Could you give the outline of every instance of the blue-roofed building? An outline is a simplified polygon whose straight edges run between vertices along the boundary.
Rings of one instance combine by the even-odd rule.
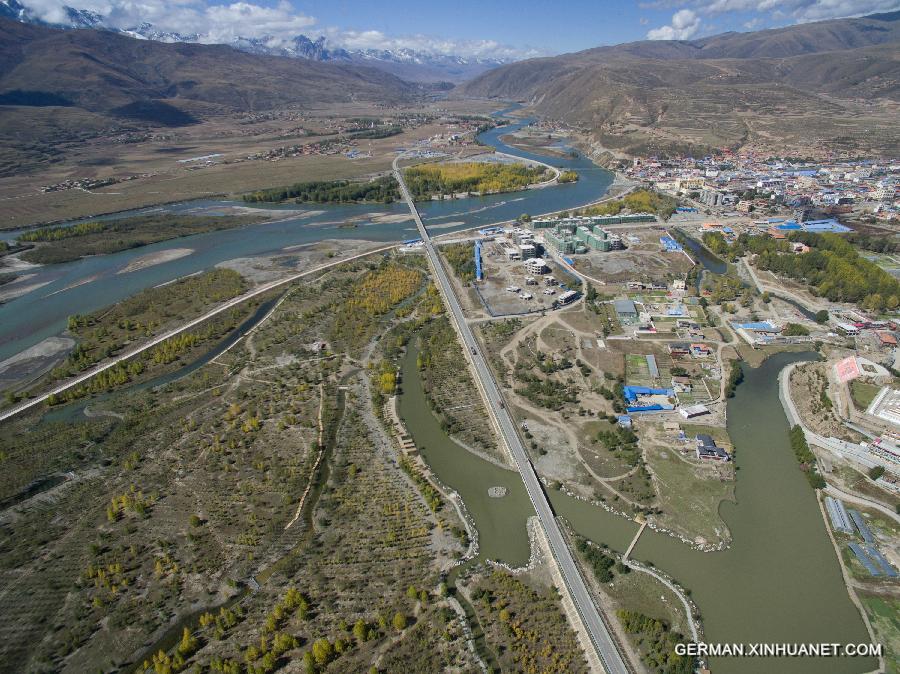
[[[474,256],[475,268],[476,280],[481,281],[483,278],[482,266],[481,249],[481,242],[476,240],[474,248]]]
[[[742,329],[755,332],[780,332],[782,329],[767,321],[758,321],[756,322],[732,322],[732,326],[736,329]]]
[[[848,546],[860,562],[873,577],[881,576],[882,574],[875,562],[870,558],[858,543],[849,543]]]
[[[852,229],[839,223],[833,219],[824,220],[807,221],[802,224],[803,231],[817,233],[846,233],[852,231]]]
[[[849,534],[854,534],[854,526],[843,503],[829,496],[825,500],[825,505],[834,530]]]
[[[874,543],[874,537],[863,517],[858,511],[852,509],[848,509],[848,513],[856,527],[859,531],[866,543]]]
[[[679,252],[683,250],[681,245],[677,241],[670,237],[666,236],[660,237],[660,242],[663,246],[666,252]]]

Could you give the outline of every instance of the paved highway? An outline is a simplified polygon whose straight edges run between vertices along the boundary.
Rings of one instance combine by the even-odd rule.
[[[399,156],[393,161],[393,172],[417,225],[440,290],[449,309],[452,321],[464,344],[465,351],[474,371],[488,410],[492,416],[508,447],[525,485],[527,492],[544,530],[552,553],[563,577],[565,587],[579,614],[607,674],[627,674],[627,669],[612,637],[594,603],[564,539],[561,530],[534,468],[529,459],[488,365],[478,350],[478,344],[464,317],[459,301],[427,231],[409,194],[398,166]]]

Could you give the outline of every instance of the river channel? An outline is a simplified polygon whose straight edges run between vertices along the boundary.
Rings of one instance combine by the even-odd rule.
[[[724,502],[719,509],[732,534],[733,545],[726,551],[707,553],[696,551],[672,537],[646,529],[632,556],[655,565],[689,589],[703,616],[706,641],[729,643],[854,643],[869,642],[861,617],[850,600],[814,494],[797,465],[788,441],[788,425],[778,397],[777,373],[789,363],[813,359],[813,354],[784,353],[773,356],[757,369],[745,368],[745,379],[728,405],[728,429],[736,449],[737,482],[735,502]],[[440,480],[460,493],[479,531],[480,557],[522,566],[529,556],[525,521],[533,512],[518,473],[497,467],[457,445],[443,432],[428,407],[415,363],[415,350],[411,348],[404,360],[399,412],[427,462]],[[588,503],[551,490],[552,506],[577,532],[622,553],[638,529],[636,524]],[[793,659],[719,658],[712,660],[711,671],[741,674],[764,672],[849,674],[874,670],[877,664],[872,658],[797,658]],[[501,499],[488,497],[489,486],[505,486],[510,492]]]
[[[329,239],[357,239],[380,242],[398,242],[419,236],[404,202],[385,205],[265,205],[265,210],[285,210],[285,218],[272,222],[190,236],[107,255],[89,257],[68,263],[38,267],[24,271],[35,275],[26,282],[29,286],[45,284],[0,306],[0,361],[63,331],[69,314],[86,314],[119,301],[143,290],[236,258],[285,254],[285,249]],[[613,182],[613,173],[597,167],[584,156],[551,157],[525,152],[503,144],[500,137],[528,124],[532,119],[523,119],[479,134],[479,141],[500,151],[579,172],[578,182],[537,189],[465,199],[427,202],[420,206],[420,213],[433,235],[510,220],[524,213],[537,214],[577,207],[603,197]],[[242,202],[206,199],[118,214],[112,217],[161,212],[176,214],[223,214],[234,206],[246,206]],[[189,248],[193,253],[171,261],[120,274],[136,257],[177,248]],[[23,230],[0,232],[0,240],[12,240]]]

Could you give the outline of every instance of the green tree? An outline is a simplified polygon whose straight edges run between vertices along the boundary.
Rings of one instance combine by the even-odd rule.
[[[319,638],[313,643],[312,650],[313,657],[318,665],[325,665],[333,658],[334,654],[333,646],[329,640],[325,638]]]
[[[182,637],[178,647],[178,652],[185,656],[192,654],[198,647],[198,639],[192,635],[188,627],[184,627]]]
[[[392,622],[393,626],[398,632],[404,630],[407,626],[407,618],[402,612],[397,612],[394,616]]]
[[[360,618],[355,623],[352,630],[354,638],[360,643],[367,641],[368,628],[364,620]]]

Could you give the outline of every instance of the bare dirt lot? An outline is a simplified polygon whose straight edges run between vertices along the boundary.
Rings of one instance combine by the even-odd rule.
[[[586,275],[601,282],[611,284],[620,284],[630,280],[651,281],[670,281],[677,278],[683,278],[692,265],[690,260],[683,253],[667,253],[662,251],[659,239],[662,232],[656,229],[643,227],[631,229],[613,230],[625,240],[628,249],[605,252],[592,251],[586,254],[574,256],[575,268]]]

